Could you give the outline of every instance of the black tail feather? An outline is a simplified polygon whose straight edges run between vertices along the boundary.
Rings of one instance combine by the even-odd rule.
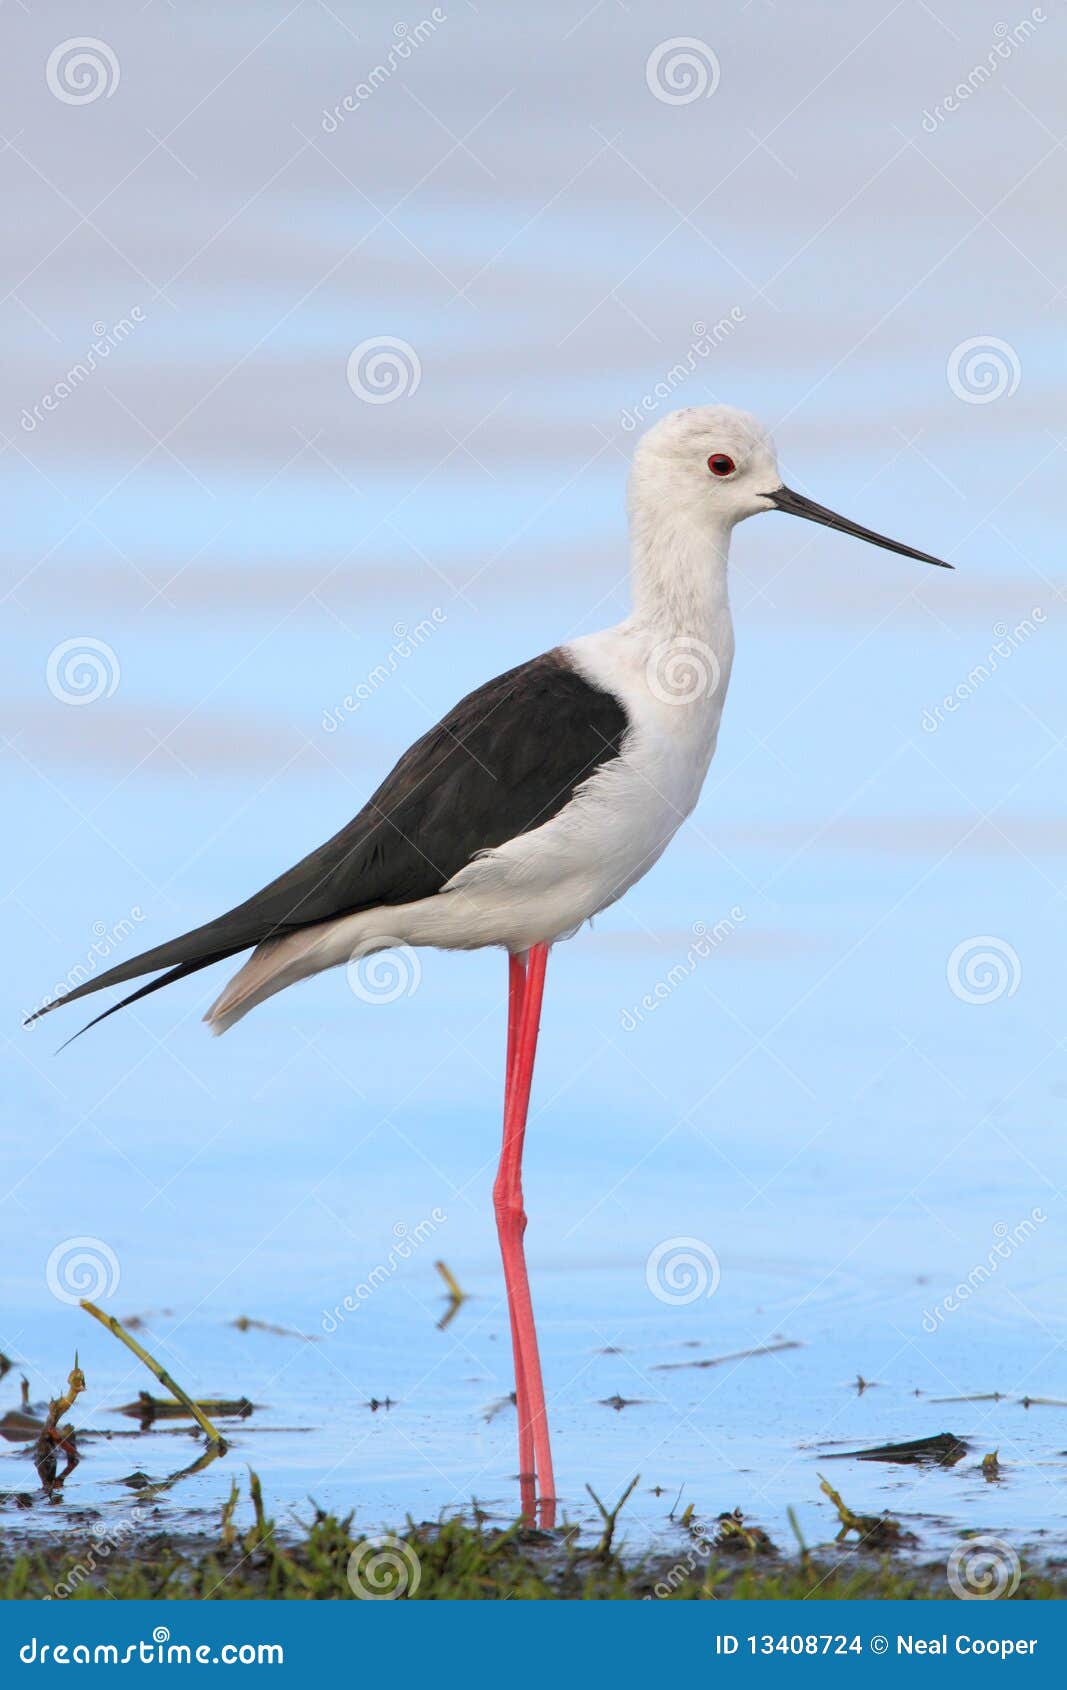
[[[234,953],[230,952],[219,953],[181,964],[142,986],[96,1016],[58,1047],[57,1054],[86,1032],[118,1011],[168,985]]]
[[[219,944],[220,934],[211,935],[210,924],[141,954],[81,983],[45,1004],[26,1018],[23,1025],[27,1026],[56,1009],[89,994],[168,967],[172,971],[143,991],[148,992],[172,979],[176,979],[255,944],[258,939],[241,937],[241,943]]]

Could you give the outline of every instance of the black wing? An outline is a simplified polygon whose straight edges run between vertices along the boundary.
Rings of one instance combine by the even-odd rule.
[[[114,967],[42,1008],[30,1020],[87,994],[164,968],[170,972],[133,995],[139,996],[271,938],[377,906],[405,903],[432,896],[477,853],[538,827],[555,815],[599,765],[617,756],[629,722],[620,700],[580,676],[558,649],[508,671],[467,696],[405,753],[362,811],[337,834],[251,898],[215,920]]]

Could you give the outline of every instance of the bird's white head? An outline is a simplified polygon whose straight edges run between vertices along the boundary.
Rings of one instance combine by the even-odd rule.
[[[865,528],[783,485],[770,434],[749,413],[723,404],[684,408],[665,416],[640,439],[633,459],[629,495],[632,532],[639,555],[653,547],[682,550],[701,545],[725,565],[730,530],[738,521],[761,512],[779,510],[848,533],[889,550],[943,567],[953,567],[937,558]]]
[[[635,452],[630,481],[630,510],[635,522],[688,524],[699,530],[733,527],[736,522],[771,507],[766,494],[781,484],[774,447],[769,435],[751,414],[729,406],[709,405],[682,409],[668,414],[642,437]]]

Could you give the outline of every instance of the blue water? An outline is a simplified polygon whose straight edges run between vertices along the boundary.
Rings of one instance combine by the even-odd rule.
[[[491,672],[626,612],[622,415],[687,355],[695,322],[746,312],[671,402],[731,398],[776,424],[786,478],[851,515],[954,559],[953,577],[779,517],[738,530],[732,567],[739,651],[718,754],[695,817],[641,886],[553,957],[528,1148],[529,1249],[565,1510],[581,1519],[642,1475],[627,1512],[635,1549],[665,1534],[678,1491],[705,1518],[737,1505],[786,1545],[790,1507],[812,1543],[836,1529],[817,1479],[830,1452],[953,1430],[970,1450],[952,1470],[834,1462],[829,1475],[856,1509],[898,1511],[929,1552],[970,1526],[1040,1546],[1062,1533],[1067,1404],[1063,1309],[1063,661],[1057,252],[1045,217],[1059,166],[1027,113],[1052,101],[1064,32],[1055,21],[952,126],[925,140],[920,115],[982,50],[996,12],[953,7],[961,46],[924,13],[890,18],[815,100],[789,114],[826,70],[816,27],[776,12],[771,57],[757,7],[714,25],[724,80],[713,101],[674,110],[651,99],[642,67],[665,25],[649,5],[612,35],[556,6],[522,22],[456,17],[337,135],[298,155],[299,138],[359,75],[362,51],[316,10],[255,45],[282,13],[229,9],[207,65],[150,9],[115,37],[127,70],[113,100],[67,109],[27,77],[20,148],[80,207],[115,189],[91,230],[9,150],[0,163],[12,204],[4,453],[6,933],[0,1329],[0,1410],[55,1394],[78,1351],[88,1382],[75,1423],[102,1431],[149,1377],[49,1283],[48,1258],[66,1240],[90,1238],[107,1298],[192,1391],[254,1399],[228,1456],[159,1499],[170,1524],[206,1525],[248,1462],[280,1519],[314,1500],[378,1525],[480,1502],[504,1518],[516,1506],[507,1329],[489,1200],[499,1133],[505,970],[500,957],[422,955],[416,989],[385,1005],[359,1002],[339,974],[286,992],[217,1044],[198,1025],[220,979],[187,981],[54,1056],[75,1011],[24,1034],[17,1022],[68,977],[188,928],[245,896],[344,823],[412,738]],[[182,1436],[87,1439],[59,1509],[122,1509],[131,1471],[162,1480],[196,1453]],[[418,390],[388,406],[362,405],[344,380],[349,351],[376,332],[409,338],[421,358]],[[1015,349],[1019,387],[988,405],[957,398],[944,375],[953,347],[988,332]],[[647,1288],[649,1254],[671,1239],[696,1239],[722,1272],[715,1295],[677,1306]],[[18,421],[138,299],[146,321],[33,431]],[[84,635],[106,646],[103,695],[77,707],[48,689],[49,654]],[[444,1217],[334,1332],[325,1317],[435,1212]],[[1002,156],[1034,172],[986,225],[944,181],[946,171],[983,207],[1004,194]],[[558,112],[560,56],[578,55],[596,96]],[[515,96],[455,153],[411,93],[462,135],[509,83]],[[0,1443],[0,1492],[35,1489],[25,1445]],[[447,1329],[437,1258],[471,1295]],[[706,1369],[658,1369],[788,1341],[797,1346]],[[22,48],[35,66],[55,28],[19,15]],[[196,182],[162,151],[116,185],[158,132],[171,137]],[[371,63],[394,19],[362,7]],[[970,1002],[960,950],[993,957]],[[38,1501],[18,1527],[54,1533],[58,1514]],[[692,962],[694,937],[730,918],[723,942]],[[244,1314],[315,1340],[232,1328]],[[751,151],[750,119],[791,169]],[[380,228],[350,182],[387,209],[408,196]],[[997,1447],[1005,1478],[988,1485],[977,1463]],[[598,158],[590,120],[621,138]],[[253,67],[210,90],[243,51]]]

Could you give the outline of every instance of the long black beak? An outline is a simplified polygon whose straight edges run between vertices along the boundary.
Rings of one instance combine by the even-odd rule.
[[[945,568],[954,568],[952,564],[879,534],[822,506],[805,496],[785,487],[781,486],[763,496],[770,500],[776,509],[849,534],[899,554]]]

